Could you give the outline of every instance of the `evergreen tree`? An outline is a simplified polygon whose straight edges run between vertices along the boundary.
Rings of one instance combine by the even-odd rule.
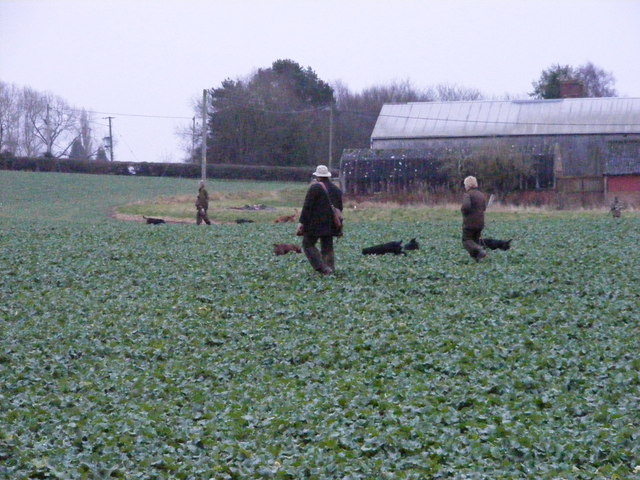
[[[86,150],[84,147],[80,138],[76,138],[72,144],[71,150],[69,154],[69,159],[80,160],[85,160],[88,158]]]
[[[270,68],[260,69],[246,80],[225,79],[219,87],[211,90],[211,112],[209,122],[210,131],[208,149],[208,155],[222,163],[237,163],[291,165],[310,165],[326,162],[328,152],[329,106],[333,104],[333,90],[326,82],[322,81],[310,67],[304,68],[292,60],[276,60]]]
[[[108,161],[107,155],[105,150],[102,146],[98,148],[96,155],[96,160],[99,161]]]
[[[571,66],[555,64],[548,69],[542,71],[540,78],[537,82],[533,82],[534,91],[529,95],[533,97],[543,99],[555,99],[560,98],[560,86],[561,82],[575,79],[575,74],[574,70]]]

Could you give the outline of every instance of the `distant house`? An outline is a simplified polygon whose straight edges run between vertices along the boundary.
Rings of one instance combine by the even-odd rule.
[[[385,104],[381,110],[371,136],[371,149],[346,150],[341,160],[341,178],[350,194],[350,185],[364,187],[358,172],[372,169],[372,155],[385,159],[385,172],[377,173],[377,185],[381,185],[380,178],[388,174],[410,185],[422,185],[428,178],[437,178],[437,174],[427,168],[415,169],[417,155],[435,168],[441,159],[468,156],[488,147],[519,151],[529,159],[535,172],[535,183],[528,188],[563,191],[564,186],[587,185],[592,193],[604,193],[604,172],[611,160],[624,150],[626,157],[638,160],[640,154],[640,98],[568,98],[553,100],[422,102],[399,104]],[[399,152],[408,152],[403,155],[412,158],[411,167],[416,175],[423,175],[411,181],[412,172],[402,170],[409,167],[409,163],[401,164]],[[389,150],[398,160],[389,164],[390,156],[380,152]],[[574,182],[575,178],[586,178],[587,182]]]

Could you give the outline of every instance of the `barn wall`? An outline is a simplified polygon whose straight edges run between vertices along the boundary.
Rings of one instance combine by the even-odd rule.
[[[640,175],[624,175],[622,176],[611,176],[607,177],[607,186],[608,192],[614,193],[621,192],[640,192]]]
[[[606,200],[607,204],[611,204],[615,198],[629,209],[636,209],[640,208],[640,175],[630,175],[626,176],[611,176],[605,177],[607,186]]]
[[[431,158],[379,158],[375,159],[369,158],[349,158],[350,154],[344,154],[341,163],[340,179],[345,193],[353,195],[368,195],[380,193],[395,194],[406,194],[410,192],[434,190],[445,184],[446,180],[439,172],[439,163]]]

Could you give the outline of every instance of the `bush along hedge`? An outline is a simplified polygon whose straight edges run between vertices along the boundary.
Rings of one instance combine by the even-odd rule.
[[[139,162],[110,162],[90,160],[14,157],[0,157],[0,170],[16,170],[49,172],[126,175],[157,176],[199,178],[201,174],[201,165],[192,163],[161,163]],[[247,165],[210,164],[207,168],[207,176],[211,178],[226,179],[267,180],[290,181],[309,181],[314,166],[300,167],[290,167]]]

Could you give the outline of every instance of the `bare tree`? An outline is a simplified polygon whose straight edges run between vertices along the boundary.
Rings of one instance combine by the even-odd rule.
[[[434,101],[435,95],[432,89],[419,90],[408,80],[404,80],[385,85],[379,85],[370,87],[359,93],[351,93],[347,86],[340,82],[333,84],[336,92],[336,106],[335,151],[339,153],[345,148],[367,148],[370,144],[370,137],[381,109],[385,103],[401,103],[419,101]]]
[[[76,125],[76,112],[70,108],[62,98],[47,93],[42,99],[37,110],[31,112],[30,120],[37,136],[45,146],[45,156],[60,156],[65,153],[71,146],[75,137],[69,139],[68,136],[74,132]]]
[[[196,121],[195,115],[190,123],[191,124],[182,124],[176,127],[174,133],[180,140],[180,148],[185,154],[182,161],[186,163],[200,163],[200,154],[201,132],[200,123]]]
[[[617,93],[614,87],[615,79],[611,72],[607,72],[590,62],[587,63],[577,68],[576,73],[577,76],[583,84],[585,92],[585,96],[590,97],[613,97],[617,95]]]
[[[24,87],[20,100],[19,107],[21,114],[19,126],[19,154],[29,157],[33,157],[37,156],[42,144],[39,138],[35,135],[33,123],[33,119],[37,118],[39,112],[46,108],[46,103],[43,99],[40,93],[28,87]]]
[[[7,153],[18,156],[34,157],[40,154],[53,157],[61,157],[70,151],[76,139],[81,143],[76,145],[75,153],[85,151],[87,156],[93,152],[92,120],[90,114],[83,109],[79,116],[76,110],[70,107],[64,99],[49,93],[44,94],[29,87],[18,87],[12,84],[0,82],[0,152]]]
[[[453,84],[439,84],[434,87],[436,97],[438,101],[467,101],[480,100],[484,98],[481,92],[477,89],[464,87]]]
[[[15,155],[18,153],[19,141],[19,133],[20,111],[19,107],[20,97],[19,89],[14,85],[0,82],[0,154],[8,154]]]

